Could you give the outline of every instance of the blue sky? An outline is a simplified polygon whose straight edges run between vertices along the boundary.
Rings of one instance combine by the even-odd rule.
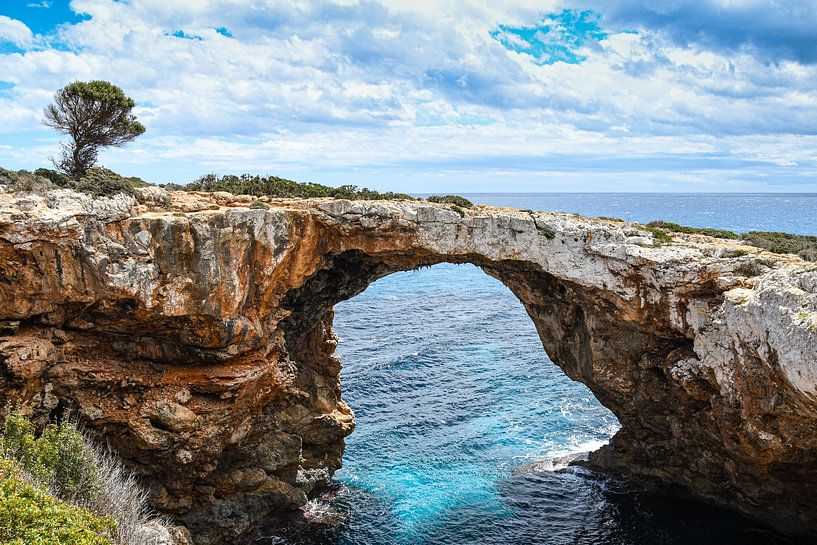
[[[158,182],[185,182],[207,172],[272,174],[331,184],[349,183],[409,192],[470,191],[817,191],[817,1],[737,0],[426,1],[124,0],[2,0],[0,10],[0,165],[10,168],[37,168],[58,150],[59,136],[41,126],[42,110],[60,87],[73,80],[107,79],[119,85],[138,102],[136,112],[148,132],[125,148],[104,151],[100,162],[118,171]]]

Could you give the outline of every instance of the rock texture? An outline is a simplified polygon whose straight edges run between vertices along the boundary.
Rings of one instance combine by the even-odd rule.
[[[156,506],[188,525],[198,543],[229,542],[266,513],[299,506],[340,467],[345,437],[354,429],[353,413],[342,401],[332,324],[332,305],[362,291],[369,283],[388,274],[440,262],[474,263],[507,285],[523,302],[552,360],[571,378],[585,383],[620,420],[623,429],[589,460],[598,467],[661,479],[706,500],[727,506],[795,535],[817,531],[817,507],[811,491],[817,480],[817,266],[704,237],[677,235],[673,243],[660,245],[640,226],[568,215],[479,207],[465,211],[428,203],[313,200],[268,201],[269,208],[250,207],[253,197],[218,194],[170,193],[148,188],[135,196],[95,199],[60,189],[43,197],[0,194],[0,402],[17,404],[39,419],[73,410],[142,474]]]

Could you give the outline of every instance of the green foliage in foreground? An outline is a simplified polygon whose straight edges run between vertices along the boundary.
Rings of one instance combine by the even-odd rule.
[[[805,235],[798,235],[779,232],[753,231],[742,234],[727,230],[684,226],[674,223],[662,221],[654,221],[647,224],[647,228],[662,242],[672,241],[667,232],[674,232],[705,235],[713,237],[740,241],[744,244],[761,248],[773,253],[786,254],[796,254],[807,261],[817,261],[817,236]]]
[[[55,545],[79,544],[84,545],[147,545],[144,527],[148,524],[167,527],[168,521],[154,516],[147,501],[147,493],[113,453],[97,446],[70,420],[48,425],[37,435],[29,418],[13,413],[6,416],[0,440],[0,459],[10,468],[6,473],[6,480],[22,480],[39,494],[26,489],[19,493],[24,495],[11,504],[0,507],[0,527],[8,523],[15,533],[0,534],[0,543]],[[17,484],[3,483],[9,490],[8,495]]]
[[[454,195],[447,195],[441,196],[437,195],[433,195],[425,199],[429,202],[438,203],[445,203],[452,204],[459,207],[464,208],[469,208],[473,207],[473,203],[465,197]]]
[[[43,489],[24,480],[21,472],[15,463],[9,460],[0,459],[0,541],[5,545],[114,545],[111,538],[115,530],[115,522],[109,517],[99,517],[80,507],[58,499]]]
[[[15,461],[25,473],[38,483],[52,490],[59,498],[79,504],[90,504],[101,492],[102,482],[94,455],[86,445],[85,439],[72,423],[65,421],[58,424],[50,424],[45,427],[39,437],[35,437],[32,423],[24,416],[11,413],[5,419],[2,441],[2,446],[4,457]]]
[[[344,185],[337,188],[310,182],[299,182],[273,176],[264,177],[245,174],[240,176],[230,175],[220,176],[213,174],[208,174],[184,186],[169,184],[165,186],[166,189],[175,190],[212,192],[219,191],[258,196],[297,198],[328,197],[353,200],[415,200],[410,196],[403,193],[387,192],[383,193],[372,190],[351,185]]]

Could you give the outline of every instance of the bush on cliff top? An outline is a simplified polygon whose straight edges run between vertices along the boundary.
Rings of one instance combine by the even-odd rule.
[[[25,170],[15,171],[0,169],[0,185],[7,185],[8,191],[15,192],[30,193],[42,195],[50,189],[67,188],[86,193],[94,197],[111,196],[119,193],[132,194],[134,188],[148,186],[148,183],[136,177],[124,177],[109,169],[102,167],[92,167],[78,180],[74,180],[56,171],[43,168],[38,169],[33,173]]]
[[[795,254],[804,259],[810,261],[817,261],[817,236],[799,235],[777,232],[752,231],[745,234],[741,237],[746,244],[762,248],[774,253]]]
[[[151,185],[137,177],[124,177],[109,169],[102,167],[93,167],[88,169],[87,173],[76,182],[72,182],[67,186],[79,191],[84,192],[93,196],[108,196],[120,193],[133,194],[134,188],[143,187]]]
[[[400,199],[413,200],[411,196],[402,193],[388,192],[383,193],[372,190],[351,185],[335,187],[309,182],[298,182],[273,176],[264,177],[245,174],[240,176],[230,175],[220,176],[213,174],[208,174],[184,186],[169,184],[164,188],[175,190],[212,192],[223,191],[235,194],[244,194],[258,196],[303,198],[320,197],[328,197],[353,200],[372,200],[377,199],[396,200]]]
[[[0,445],[5,472],[0,478],[2,485],[21,494],[20,507],[5,506],[6,513],[0,512],[0,520],[4,520],[4,514],[15,517],[7,524],[19,535],[1,534],[5,539],[0,542],[55,544],[74,543],[98,545],[113,543],[120,545],[149,545],[158,542],[159,536],[147,529],[146,525],[152,522],[162,525],[163,521],[154,519],[147,503],[147,495],[136,482],[134,477],[113,454],[96,446],[70,421],[65,420],[58,424],[49,424],[37,435],[30,420],[22,415],[12,413],[6,416]],[[63,513],[67,519],[58,519],[66,532],[75,532],[71,539],[27,541],[31,527],[45,532],[55,524],[43,517],[50,512]],[[24,488],[14,482],[24,482]],[[57,536],[53,533],[43,535]]]
[[[701,228],[685,226],[675,223],[658,220],[647,224],[648,227],[663,229],[669,231],[690,234],[697,234],[709,236],[717,238],[732,239],[736,239],[740,238],[740,235],[728,230],[717,229],[705,227]]]
[[[455,195],[446,195],[442,196],[438,195],[433,195],[426,198],[427,202],[452,204],[462,208],[469,208],[473,207],[473,203],[468,199],[464,197]]]
[[[739,234],[732,231],[712,228],[702,228],[685,226],[674,223],[658,220],[647,224],[648,229],[655,233],[666,235],[666,231],[693,234],[697,234],[732,240],[739,240],[744,244],[761,248],[773,253],[786,254],[796,254],[803,259],[810,261],[817,261],[817,236],[805,235],[798,235],[779,232],[751,231],[743,234]]]
[[[395,192],[381,192],[352,185],[333,187],[311,182],[298,182],[274,176],[234,175],[223,175],[207,174],[185,185],[170,183],[163,186],[166,190],[179,191],[224,192],[278,198],[308,198],[323,197],[353,200],[417,200],[408,194]],[[56,171],[42,168],[32,173],[24,170],[16,172],[0,168],[0,185],[6,185],[9,191],[40,194],[54,188],[69,188],[97,197],[114,195],[120,193],[133,194],[133,189],[150,185],[142,179],[134,177],[124,177],[104,167],[92,167],[78,181]],[[427,197],[428,202],[445,203],[468,209],[474,205],[466,198],[454,195]]]

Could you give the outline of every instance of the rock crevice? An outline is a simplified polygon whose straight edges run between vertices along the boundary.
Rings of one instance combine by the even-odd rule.
[[[551,359],[572,379],[584,382],[623,425],[610,444],[590,456],[596,467],[660,479],[679,486],[698,497],[734,509],[790,534],[805,535],[817,529],[817,508],[810,499],[817,466],[817,269],[805,262],[702,236],[678,235],[672,244],[661,244],[638,225],[565,215],[485,207],[457,211],[441,204],[401,201],[272,200],[269,209],[252,208],[248,197],[187,193],[97,199],[59,189],[43,197],[0,194],[0,398],[43,420],[66,410],[78,413],[90,429],[119,452],[149,484],[154,505],[189,525],[199,543],[215,543],[237,536],[269,512],[301,506],[340,467],[345,437],[354,429],[354,415],[342,400],[331,308],[389,273],[445,262],[475,264],[507,285],[524,304]]]

